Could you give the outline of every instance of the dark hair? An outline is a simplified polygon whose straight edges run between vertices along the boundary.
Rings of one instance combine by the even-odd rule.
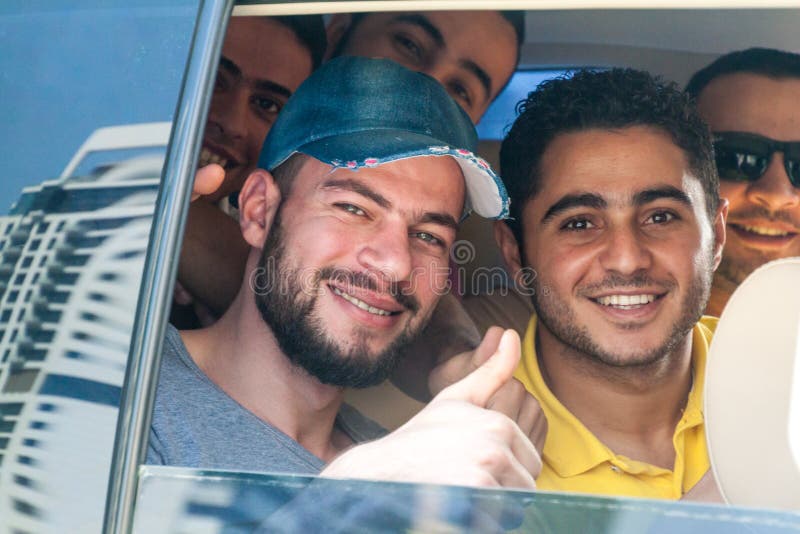
[[[500,11],[500,14],[513,26],[517,39],[518,47],[521,47],[525,40],[525,11],[515,11],[508,10],[504,11]]]
[[[506,221],[521,245],[523,241],[521,215],[526,202],[537,194],[541,158],[549,144],[559,135],[591,129],[616,129],[637,126],[651,126],[668,134],[672,140],[686,155],[690,168],[700,181],[704,189],[709,215],[713,216],[718,206],[718,179],[712,148],[712,139],[709,129],[697,114],[691,98],[680,90],[675,83],[666,82],[643,71],[617,68],[603,71],[580,70],[573,74],[546,81],[517,105],[518,117],[501,145],[500,158],[501,173],[511,200],[510,212],[512,219]]]
[[[312,70],[315,70],[320,65],[326,49],[327,43],[327,38],[323,19],[321,15],[295,15],[293,16],[284,16],[268,17],[288,27],[297,37],[300,42],[307,48],[310,53],[312,61]]]
[[[752,73],[775,79],[780,78],[800,78],[800,55],[790,52],[765,48],[751,48],[744,50],[732,52],[721,56],[710,64],[693,75],[686,87],[686,92],[696,98],[709,83],[720,76],[738,73]]]
[[[296,152],[270,172],[279,189],[283,202],[290,196],[293,187],[294,179],[304,165],[311,157],[298,152]]]

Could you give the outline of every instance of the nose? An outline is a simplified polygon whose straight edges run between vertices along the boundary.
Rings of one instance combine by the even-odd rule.
[[[238,89],[231,89],[223,94],[214,94],[212,103],[211,116],[209,122],[217,127],[222,135],[229,139],[240,139],[246,137],[247,129],[248,97],[245,91]]]
[[[644,236],[640,235],[634,227],[622,227],[609,229],[607,238],[603,244],[603,250],[600,256],[600,262],[605,271],[613,271],[623,275],[631,275],[641,270],[650,268],[652,264],[652,254],[648,248]]]
[[[800,206],[800,190],[792,185],[786,172],[782,153],[776,151],[764,175],[756,181],[750,184],[745,192],[749,201],[773,211],[785,210]]]
[[[451,68],[443,61],[433,61],[423,69],[424,73],[434,78],[447,89],[447,80],[451,73]]]
[[[372,274],[376,275],[381,283],[397,283],[409,279],[412,268],[412,262],[408,229],[404,224],[392,224],[387,222],[381,230],[371,236],[359,252],[358,259],[359,265]]]

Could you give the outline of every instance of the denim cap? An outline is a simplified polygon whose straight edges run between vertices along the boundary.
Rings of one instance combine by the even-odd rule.
[[[466,114],[435,79],[424,74],[409,70],[390,60],[359,57],[339,57],[324,64],[303,83],[285,105],[271,129],[261,151],[258,167],[272,171],[296,152],[306,154],[332,166],[353,169],[375,167],[387,162],[421,156],[451,156],[459,163],[466,181],[465,216],[472,210],[485,217],[500,219],[508,216],[509,198],[502,182],[485,161],[474,154],[477,138],[474,126]]]

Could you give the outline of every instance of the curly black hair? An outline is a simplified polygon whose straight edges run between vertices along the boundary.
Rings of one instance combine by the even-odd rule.
[[[524,100],[517,104],[518,116],[502,144],[500,154],[500,170],[511,200],[509,225],[519,243],[523,243],[521,214],[526,202],[537,194],[540,162],[547,147],[558,135],[592,129],[616,129],[637,126],[651,126],[667,133],[676,145],[686,154],[690,169],[702,182],[709,214],[716,213],[719,201],[719,182],[713,153],[711,132],[697,113],[691,98],[680,90],[676,84],[639,70],[615,68],[601,71],[583,70],[544,82]]]

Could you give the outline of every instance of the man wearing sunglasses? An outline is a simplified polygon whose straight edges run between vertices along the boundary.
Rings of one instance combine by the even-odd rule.
[[[726,54],[695,74],[685,90],[696,98],[699,113],[712,129],[720,182],[720,195],[729,200],[730,208],[727,229],[728,238],[721,264],[715,275],[707,313],[719,316],[733,291],[751,272],[764,263],[775,259],[800,255],[800,100],[800,55],[771,49],[753,48]]]

